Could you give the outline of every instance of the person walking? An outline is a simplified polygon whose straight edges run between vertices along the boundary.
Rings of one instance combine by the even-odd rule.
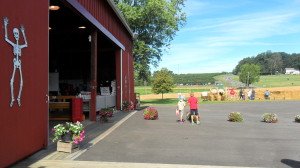
[[[184,122],[183,117],[184,112],[184,108],[186,104],[184,100],[182,99],[184,98],[180,98],[180,99],[177,104],[177,109],[179,112],[178,116],[179,114],[179,123],[183,124],[182,123]]]
[[[191,123],[194,124],[194,117],[196,121],[196,124],[200,124],[199,118],[198,107],[198,99],[194,97],[194,93],[190,93],[190,98],[188,99],[188,103],[190,107]]]

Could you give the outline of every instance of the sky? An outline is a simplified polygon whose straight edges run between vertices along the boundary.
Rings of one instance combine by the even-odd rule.
[[[172,71],[176,74],[199,73],[231,72],[241,59],[251,57],[269,50],[273,52],[300,53],[300,0],[186,0],[184,10],[187,15],[187,20],[185,25],[177,33],[169,48],[162,56],[162,60],[157,68],[152,67],[150,71],[156,71],[162,68],[166,68]]]

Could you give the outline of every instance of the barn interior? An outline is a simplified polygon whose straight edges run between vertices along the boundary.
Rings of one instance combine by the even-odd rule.
[[[96,29],[87,19],[82,16],[65,1],[50,0],[49,13],[49,90],[50,102],[52,97],[57,98],[57,96],[77,96],[83,94],[88,94],[90,90],[91,72],[91,34]],[[109,87],[111,91],[111,81],[116,80],[115,55],[115,44],[102,33],[98,30],[98,38],[97,45],[98,43],[97,68],[97,85],[98,83],[97,91],[100,96],[100,87]],[[62,114],[61,111],[70,111],[70,105],[61,108],[55,107],[52,109],[50,104],[50,109],[53,113],[54,119],[58,119],[57,115],[54,111],[59,111],[58,114]],[[89,111],[88,107],[84,107],[86,113]],[[56,101],[66,101],[64,100],[53,100]],[[63,119],[68,119],[64,117],[60,117]]]

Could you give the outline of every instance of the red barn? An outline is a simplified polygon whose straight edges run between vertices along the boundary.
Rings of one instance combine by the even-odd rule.
[[[133,58],[132,54],[133,40],[133,33],[116,7],[112,0],[30,0],[26,1],[20,0],[0,0],[0,7],[0,89],[0,131],[2,135],[0,139],[0,167],[6,167],[32,154],[48,145],[49,115],[49,95],[77,95],[83,93],[89,93],[90,97],[88,118],[94,122],[96,118],[96,111],[101,108],[102,98],[109,98],[117,109],[122,108],[122,101],[134,101]]]

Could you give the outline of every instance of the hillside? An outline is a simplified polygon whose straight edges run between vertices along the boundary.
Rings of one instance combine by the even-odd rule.
[[[287,75],[281,74],[283,75],[272,75],[260,76],[260,81],[256,83],[253,84],[254,87],[265,88],[279,87],[283,87],[300,86],[300,75]],[[215,78],[216,80],[221,82],[222,83],[227,87],[236,87],[243,86],[243,85],[239,80],[237,75],[227,74],[225,75],[221,75],[215,76]]]

